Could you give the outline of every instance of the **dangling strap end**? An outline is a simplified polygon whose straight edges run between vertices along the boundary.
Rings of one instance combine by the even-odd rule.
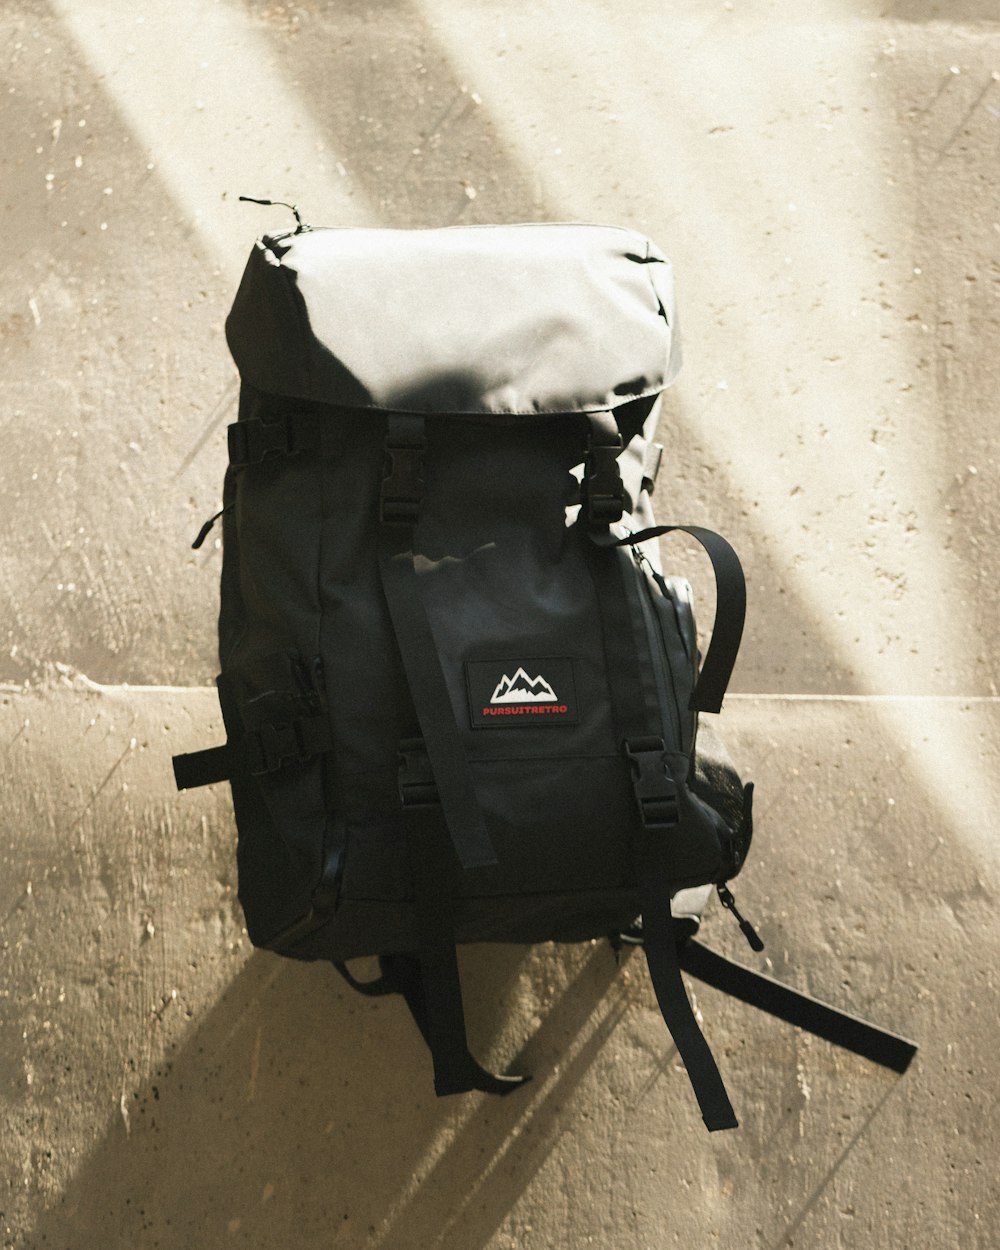
[[[703,1121],[709,1132],[721,1131],[731,1129],[735,1129],[739,1127],[739,1122],[734,1113],[728,1115],[710,1114],[703,1114]]]

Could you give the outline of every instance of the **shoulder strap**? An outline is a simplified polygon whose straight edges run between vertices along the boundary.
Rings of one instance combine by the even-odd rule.
[[[712,951],[695,940],[691,939],[682,945],[678,954],[679,966],[692,976],[740,1000],[899,1073],[905,1072],[918,1049],[916,1044],[853,1015],[848,1014],[764,975],[751,970]]]

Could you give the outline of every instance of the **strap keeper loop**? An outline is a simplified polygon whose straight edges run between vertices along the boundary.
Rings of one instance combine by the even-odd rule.
[[[399,746],[399,761],[398,782],[400,802],[405,809],[441,804],[426,747],[422,738],[402,739]]]
[[[415,526],[425,486],[424,465],[426,442],[423,418],[392,414],[389,419],[384,445],[384,465],[379,504],[379,519],[382,524]]]

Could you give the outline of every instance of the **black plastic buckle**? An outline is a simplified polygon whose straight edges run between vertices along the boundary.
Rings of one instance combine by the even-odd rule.
[[[414,525],[418,519],[419,507],[424,491],[424,458],[426,447],[422,419],[418,418],[414,421],[396,420],[391,422],[384,444],[384,465],[380,496],[380,522]]]
[[[594,525],[610,525],[620,520],[625,510],[625,490],[620,471],[618,459],[625,445],[620,433],[608,434],[596,431],[592,428],[588,437],[588,447],[581,490],[581,498],[588,522]]]
[[[440,801],[428,754],[422,738],[400,740],[398,759],[399,763],[398,780],[399,795],[402,806],[408,808],[423,806],[437,805]]]
[[[676,784],[666,771],[665,748],[662,738],[646,738],[625,741],[625,752],[631,765],[633,789],[643,828],[651,832],[664,832],[677,826],[680,818]]]
[[[306,741],[304,732],[305,722],[301,717],[294,721],[282,724],[265,724],[246,736],[247,767],[251,774],[258,776],[277,772],[289,762],[304,762],[316,753]]]
[[[267,422],[254,418],[229,425],[227,432],[230,464],[237,467],[260,463],[269,456],[286,455],[291,453],[289,425],[287,421]]]

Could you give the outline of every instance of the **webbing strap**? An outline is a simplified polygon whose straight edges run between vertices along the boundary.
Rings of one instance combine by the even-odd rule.
[[[905,1072],[918,1049],[916,1044],[860,1018],[844,1012],[762,974],[755,972],[710,950],[693,939],[682,946],[678,956],[680,967],[694,977],[740,1000],[899,1073]]]
[[[424,608],[414,561],[414,532],[422,488],[423,418],[415,416],[390,414],[386,446],[387,463],[383,486],[378,543],[378,554],[381,579],[398,647],[451,839],[463,869],[496,864],[496,858],[474,788],[433,633]]]
[[[581,515],[588,524],[602,529],[620,520],[625,510],[625,490],[618,461],[624,447],[624,442],[613,413],[609,412],[586,413],[588,425],[587,450],[581,487]]]
[[[641,663],[644,627],[639,615],[630,611],[630,589],[626,582],[629,556],[615,548],[593,545],[587,553],[598,605],[604,649],[605,666],[617,739],[620,743],[652,733],[660,736],[658,699],[650,665]]]
[[[228,743],[196,752],[173,756],[172,761],[176,787],[180,791],[218,783],[232,778],[239,770],[238,754],[233,744]]]
[[[418,945],[417,970],[410,961],[385,962],[382,973],[395,980],[431,1050],[435,1092],[441,1096],[477,1090],[504,1095],[523,1085],[527,1077],[494,1075],[480,1066],[468,1049],[454,931],[454,860],[445,831],[442,809],[438,803],[406,803],[405,795],[401,815],[415,897],[415,915]]]
[[[709,647],[689,703],[690,710],[714,713],[720,710],[741,643],[746,611],[746,585],[741,563],[732,546],[718,534],[704,527],[684,525],[666,525],[651,527],[615,541],[612,546],[637,546],[643,542],[673,532],[681,531],[695,538],[705,550],[712,562],[716,583],[716,608]]]
[[[666,770],[656,695],[644,681],[641,644],[634,627],[626,582],[628,556],[612,547],[594,545],[590,550],[590,564],[600,611],[614,721],[631,771],[636,800],[637,830],[634,846],[646,960],[657,1003],[687,1071],[704,1120],[710,1132],[737,1126],[737,1121],[716,1064],[693,1013],[678,967],[670,903],[670,835],[677,818],[676,787]]]
[[[247,733],[241,739],[203,750],[173,757],[173,767],[177,789],[182,790],[213,784],[242,775],[261,775],[275,772],[290,763],[303,762],[333,749],[333,738],[326,715],[316,715],[278,724],[267,723]]]
[[[687,1071],[706,1126],[711,1131],[735,1128],[738,1123],[717,1065],[694,1015],[680,974],[673,923],[664,884],[669,878],[669,845],[666,839],[647,835],[641,838],[638,865],[644,953],[659,1008]]]

